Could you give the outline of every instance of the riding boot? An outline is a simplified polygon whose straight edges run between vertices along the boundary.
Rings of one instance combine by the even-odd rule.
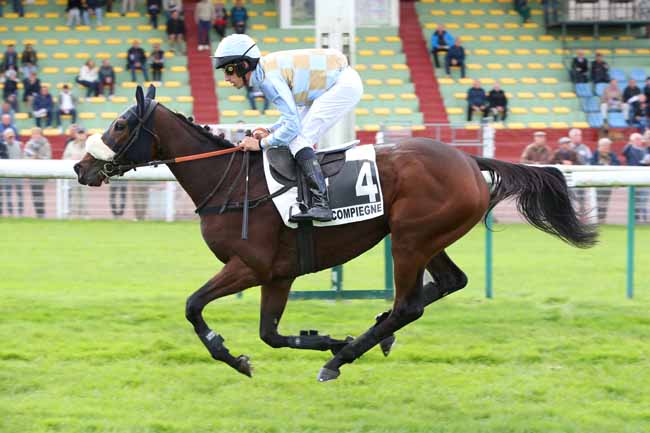
[[[312,149],[310,148],[306,158],[302,158],[297,155],[296,160],[302,172],[311,196],[312,207],[306,211],[296,215],[291,215],[291,221],[296,222],[311,220],[324,222],[333,220],[332,212],[329,206],[328,193],[325,179],[320,166]]]

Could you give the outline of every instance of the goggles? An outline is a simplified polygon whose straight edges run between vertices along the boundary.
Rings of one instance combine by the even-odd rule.
[[[222,69],[224,69],[224,73],[228,75],[234,75],[236,70],[236,65],[234,64],[228,64]]]

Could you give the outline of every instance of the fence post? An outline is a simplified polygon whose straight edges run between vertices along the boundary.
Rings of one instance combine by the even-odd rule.
[[[342,289],[343,281],[343,265],[336,265],[331,270],[331,290],[335,291],[339,296]]]
[[[175,219],[175,200],[176,182],[172,181],[167,181],[165,188],[165,221],[169,222],[173,222]]]
[[[492,272],[492,259],[493,239],[492,226],[493,220],[492,213],[488,212],[486,219],[485,249],[485,297],[491,299],[493,296],[493,290],[492,281],[493,277]]]
[[[627,271],[626,269],[627,277],[627,298],[630,299],[634,297],[634,260],[635,238],[635,204],[636,186],[628,186],[628,210],[627,233]]]

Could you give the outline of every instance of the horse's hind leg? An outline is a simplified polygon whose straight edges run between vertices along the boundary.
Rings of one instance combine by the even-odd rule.
[[[288,347],[296,349],[319,350],[321,351],[330,350],[335,354],[348,343],[351,339],[341,340],[333,339],[326,335],[319,335],[311,331],[303,332],[298,336],[283,336],[278,333],[278,326],[285,308],[293,279],[278,279],[266,284],[262,284],[261,297],[260,322],[260,337],[265,343],[274,348]]]
[[[452,293],[465,287],[468,281],[465,274],[449,257],[444,250],[432,258],[426,266],[427,271],[431,274],[433,281],[423,285],[422,290],[422,296],[425,306],[426,306]]]

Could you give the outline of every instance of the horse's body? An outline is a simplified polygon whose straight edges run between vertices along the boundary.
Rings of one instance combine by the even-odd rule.
[[[377,146],[377,161],[384,201],[385,216],[354,224],[314,229],[315,261],[319,270],[344,263],[368,250],[391,233],[396,293],[393,308],[377,317],[376,323],[364,334],[352,341],[331,339],[327,336],[281,336],[277,330],[293,280],[299,275],[296,231],[286,228],[270,199],[251,211],[248,240],[241,240],[241,212],[201,215],[201,230],[205,241],[217,258],[226,264],[222,270],[187,299],[186,316],[214,358],[225,362],[244,374],[250,375],[250,365],[246,356],[232,357],[223,344],[223,339],[208,328],[202,317],[202,309],[211,301],[258,285],[262,285],[261,304],[260,337],[271,346],[332,351],[335,355],[320,372],[319,380],[329,380],[338,377],[340,366],[353,361],[379,342],[386,355],[394,340],[393,333],[422,315],[425,306],[465,286],[468,279],[443,251],[475,226],[492,206],[506,197],[518,197],[519,208],[526,219],[537,227],[581,247],[592,245],[596,237],[591,229],[580,224],[571,206],[566,186],[560,172],[554,169],[523,166],[469,156],[453,148],[426,138],[412,138],[395,145]],[[149,146],[151,155],[166,158],[206,152],[230,144],[204,132],[160,106],[152,110],[152,131],[158,141],[155,148],[136,137],[137,146]],[[228,163],[228,158],[214,158],[181,164],[170,164],[170,168],[180,183],[198,206],[221,179]],[[104,180],[101,171],[103,163],[87,155],[77,167],[80,182],[97,186]],[[251,156],[250,196],[257,197],[269,194],[263,172],[261,155],[257,153]],[[127,113],[123,117],[127,132],[118,131],[114,123],[103,136],[113,144],[114,150],[125,144],[128,131],[135,122]],[[230,186],[235,179],[242,156],[236,156],[232,171],[223,184]],[[217,193],[208,201],[207,206],[223,205],[224,194]],[[482,169],[490,172],[495,182],[492,193],[482,175]],[[244,185],[237,185],[232,194],[233,200],[242,201]],[[150,99],[138,98],[138,111],[143,114]],[[422,278],[425,268],[433,277],[433,282],[423,285]]]

